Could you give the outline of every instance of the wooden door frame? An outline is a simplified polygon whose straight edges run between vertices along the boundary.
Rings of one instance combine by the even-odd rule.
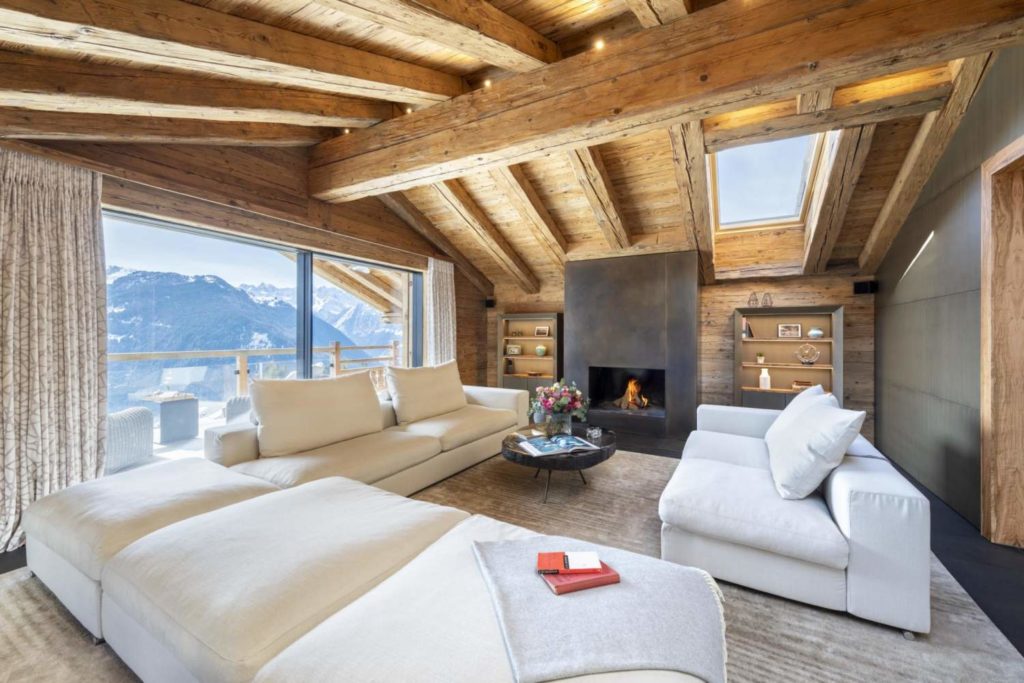
[[[1024,324],[1024,139],[1023,135],[982,164],[981,173],[981,398],[980,406],[981,448],[981,534],[995,543],[1024,547],[1024,350],[1024,340],[1019,336]]]

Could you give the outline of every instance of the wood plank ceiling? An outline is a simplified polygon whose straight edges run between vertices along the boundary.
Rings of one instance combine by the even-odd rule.
[[[336,201],[376,194],[394,215],[458,265],[482,292],[506,299],[542,301],[561,291],[565,260],[697,248],[703,281],[843,269],[873,273],[977,88],[995,49],[1024,40],[1024,6],[990,0],[962,5],[946,0],[936,18],[917,18],[912,0],[785,2],[770,0],[343,0],[0,0],[0,137],[10,139],[299,148],[314,165],[310,185],[321,199]],[[736,68],[759,69],[774,87],[737,88],[727,102],[706,99],[707,109],[662,124],[618,125],[620,92],[593,87],[595,115],[550,111],[542,120],[520,119],[523,140],[546,134],[551,151],[519,155],[513,165],[472,160],[473,146],[487,141],[444,136],[449,128],[481,129],[480,117],[522,98],[569,90],[565,79],[611,78],[641,63],[640,46],[668,46],[661,60],[692,59],[708,80],[709,60],[726,33],[757,48],[752,62],[737,51]],[[829,134],[807,230],[804,226],[715,234],[705,154],[740,145],[811,133]],[[462,170],[377,191],[388,183],[364,182],[357,191],[346,187],[347,154],[374,152],[417,140],[450,140]],[[822,85],[815,82],[816,61],[803,76],[786,62],[789,46],[780,46],[777,61],[759,36],[787,30],[794,55],[821,52]],[[898,36],[884,29],[886,15],[920,22],[913,47],[901,53]],[[366,179],[414,165],[402,155],[385,168],[359,167]],[[651,79],[643,89],[686,98],[656,80],[658,64],[649,61]],[[854,58],[875,43],[892,45],[889,56]],[[837,42],[828,27],[859,16]],[[443,159],[450,149],[443,144],[426,151]],[[813,22],[823,35],[798,33]],[[850,37],[861,25],[878,34]],[[504,129],[487,132],[500,142]]]

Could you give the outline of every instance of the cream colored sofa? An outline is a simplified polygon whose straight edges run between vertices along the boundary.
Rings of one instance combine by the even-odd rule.
[[[454,363],[435,368],[389,369],[390,398],[380,401],[366,373],[328,380],[253,382],[253,411],[258,424],[243,422],[216,427],[205,431],[205,458],[244,474],[257,477],[285,488],[332,476],[343,476],[403,495],[411,494],[499,453],[504,436],[528,423],[528,393],[524,391],[461,385]]]

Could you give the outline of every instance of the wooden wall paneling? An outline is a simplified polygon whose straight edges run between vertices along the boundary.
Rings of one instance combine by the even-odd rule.
[[[926,13],[912,0],[890,0],[882,9],[871,3],[853,5],[837,0],[814,6],[817,12],[809,17],[802,3],[764,3],[755,10],[746,3],[727,2],[667,25],[645,30],[594,52],[577,55],[540,69],[495,83],[493,87],[318,145],[311,166],[311,189],[318,198],[340,201],[452,178],[587,145],[593,145],[733,109],[743,100],[752,106],[815,87],[840,85],[994,49],[1024,41],[1024,11],[999,0],[977,0],[968,6],[957,0],[935,0]],[[757,60],[736,57],[757,52]],[[806,69],[792,68],[793,63],[813,65]],[[845,30],[856,21],[857,34]]]
[[[366,127],[390,117],[391,104],[332,94],[210,78],[194,74],[163,72],[0,51],[0,99],[6,107],[74,113],[202,119],[206,121],[242,121],[342,128]]]
[[[863,410],[868,414],[862,432],[870,440],[874,434],[874,295],[854,295],[851,276],[825,275],[781,279],[720,282],[700,289],[701,310],[700,339],[701,402],[731,405],[734,399],[733,373],[734,365],[734,339],[733,310],[746,307],[750,294],[756,292],[760,300],[766,292],[771,294],[775,306],[800,306],[843,305],[844,344],[843,405],[848,409]]]
[[[470,55],[484,62],[517,72],[528,71],[558,60],[560,56],[557,46],[552,41],[483,0],[316,0],[317,3],[397,32],[432,41],[455,51]]]
[[[456,312],[456,358],[463,384],[472,385],[495,385],[488,381],[488,361],[494,354],[488,351],[493,348],[488,342],[487,316],[492,309],[485,308],[485,297],[461,270],[456,269],[455,280]]]
[[[906,220],[927,180],[931,175],[978,89],[994,58],[994,54],[987,53],[963,59],[956,63],[953,92],[941,110],[927,114],[922,123],[858,259],[861,272],[872,275],[881,263],[898,231]]]
[[[5,0],[0,3],[0,42],[7,46],[130,65],[177,69],[273,85],[303,88],[376,99],[422,104],[442,101],[463,92],[464,86],[458,77],[174,0],[82,0],[56,3],[45,0]]]
[[[701,284],[708,285],[715,283],[715,251],[714,228],[712,223],[707,158],[705,153],[704,132],[701,122],[692,121],[670,127],[669,132],[678,191],[689,211],[684,220],[691,233],[691,241],[695,246],[698,256],[698,272]]]
[[[599,151],[591,148],[581,148],[569,152],[569,161],[578,182],[591,208],[594,220],[604,236],[608,246],[615,250],[628,248],[630,244],[630,234],[622,219],[622,213]]]
[[[807,221],[803,265],[804,273],[821,273],[825,271],[845,220],[846,213],[858,179],[862,171],[870,149],[875,129],[873,125],[846,129],[829,134],[827,156],[818,177],[820,184],[815,193],[814,203]]]
[[[1024,347],[1019,340],[1020,330],[1024,328],[1024,210],[1024,138],[1020,138],[982,166],[981,291],[981,429],[982,533],[995,543],[1024,547]]]
[[[782,277],[802,274],[805,242],[805,229],[801,226],[751,230],[720,230],[715,233],[715,244],[716,280],[728,280],[763,277]]]
[[[540,286],[537,278],[519,255],[459,181],[451,180],[434,186],[434,188],[450,210],[470,229],[490,256],[521,289],[527,293],[536,292]]]

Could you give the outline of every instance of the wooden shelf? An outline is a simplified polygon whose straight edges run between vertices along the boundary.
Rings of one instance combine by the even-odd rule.
[[[757,387],[744,386],[740,388],[744,391],[763,393],[788,394],[796,394],[801,392],[803,390],[786,389],[780,388],[762,389]]]
[[[504,359],[508,360],[509,359],[515,360],[519,359],[532,360],[554,360],[554,357],[550,356],[523,355],[522,355],[514,355],[510,356],[504,356]]]
[[[524,373],[503,373],[505,377],[513,377],[535,379],[554,379],[554,375],[531,375]]]
[[[745,343],[776,343],[780,342],[797,343],[831,343],[835,340],[831,338],[819,338],[815,339],[811,338],[741,338],[741,341]]]
[[[819,364],[807,365],[799,363],[774,363],[768,362],[764,363],[748,362],[743,362],[741,367],[748,368],[780,368],[806,370],[825,370],[829,371],[833,370],[833,365]]]
[[[551,336],[542,337],[538,336],[507,336],[502,338],[505,340],[512,341],[516,340],[533,341],[554,341]]]

